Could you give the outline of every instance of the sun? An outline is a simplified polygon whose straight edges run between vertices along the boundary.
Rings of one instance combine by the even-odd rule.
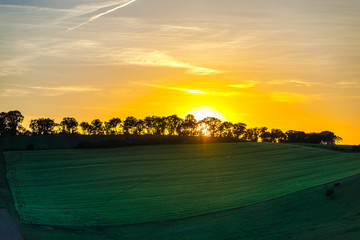
[[[197,121],[199,121],[207,117],[214,117],[219,119],[223,121],[226,121],[224,114],[218,111],[214,108],[209,106],[201,106],[188,111],[185,115],[185,116],[189,114],[195,115],[194,116]]]

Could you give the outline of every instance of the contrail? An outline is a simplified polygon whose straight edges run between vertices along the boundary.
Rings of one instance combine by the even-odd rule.
[[[95,20],[100,17],[117,10],[126,6],[136,1],[137,0],[130,0],[130,1],[124,4],[118,6],[105,12],[99,14],[92,17],[88,20],[74,27],[66,29],[68,30],[66,31],[71,31],[81,26],[93,21],[94,20]]]

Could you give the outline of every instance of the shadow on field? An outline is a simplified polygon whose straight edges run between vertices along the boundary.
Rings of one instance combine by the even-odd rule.
[[[167,144],[192,144],[215,143],[244,142],[244,141],[238,139],[222,137],[213,138],[209,137],[170,136],[150,135],[69,135],[35,135],[33,136],[10,136],[0,137],[0,151],[34,150],[61,149],[67,149],[76,148],[83,149],[106,148],[113,148],[127,146],[154,145]]]

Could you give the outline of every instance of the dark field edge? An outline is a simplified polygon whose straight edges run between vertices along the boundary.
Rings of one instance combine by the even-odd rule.
[[[238,139],[222,137],[209,137],[169,136],[139,135],[59,135],[37,135],[33,136],[0,136],[0,151],[44,150],[59,149],[88,149],[111,148],[115,148],[131,146],[159,145],[176,144],[195,144],[218,143],[223,143],[246,142],[246,141]],[[321,149],[328,150],[352,153],[360,153],[360,146],[346,145],[330,145],[318,144],[296,143],[281,143]]]
[[[194,144],[217,143],[246,142],[244,140],[222,137],[213,138],[201,136],[197,137],[181,136],[165,136],[143,135],[107,135],[109,136],[101,135],[37,135],[33,136],[0,136],[0,151],[11,151],[34,150],[68,149],[87,149],[110,148],[114,148],[130,146],[156,145],[177,144]]]
[[[306,147],[313,148],[328,150],[335,151],[351,153],[360,153],[360,144],[359,146],[353,145],[333,145],[319,144],[301,143],[285,143],[283,144],[288,144]]]

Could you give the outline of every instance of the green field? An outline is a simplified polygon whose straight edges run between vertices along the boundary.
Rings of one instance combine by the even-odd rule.
[[[59,226],[102,226],[154,222],[182,218],[231,209],[271,199],[304,189],[360,173],[360,159],[359,154],[340,152],[289,144],[253,143],[224,143],[222,144],[170,145],[131,147],[112,149],[82,150],[77,149],[59,150],[4,152],[7,168],[7,178],[13,194],[17,211],[23,223]]]

